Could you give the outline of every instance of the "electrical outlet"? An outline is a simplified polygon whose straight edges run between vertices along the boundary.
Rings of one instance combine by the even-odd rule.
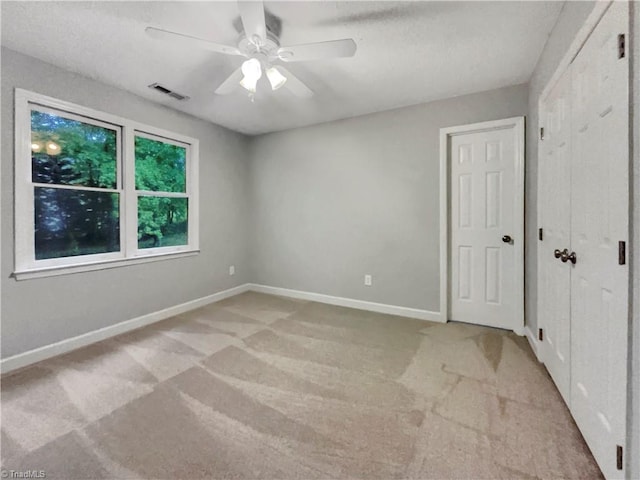
[[[235,275],[235,266],[233,265],[232,264],[229,268],[229,275],[231,276]]]
[[[365,275],[364,278],[364,285],[367,286],[372,286],[372,276],[370,275]]]

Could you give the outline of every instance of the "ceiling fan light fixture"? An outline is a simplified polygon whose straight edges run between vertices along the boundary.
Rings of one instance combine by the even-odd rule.
[[[255,78],[250,79],[247,77],[245,77],[239,82],[241,86],[251,93],[256,93],[257,85],[257,80],[259,79]]]
[[[256,93],[257,81],[262,77],[262,70],[261,65],[259,60],[255,58],[251,58],[243,63],[241,69],[244,76],[242,80],[239,82],[241,86],[247,90],[252,93]]]
[[[266,74],[271,85],[273,91],[274,91],[282,87],[286,83],[287,79],[284,75],[282,75],[275,67],[271,67],[266,70]]]

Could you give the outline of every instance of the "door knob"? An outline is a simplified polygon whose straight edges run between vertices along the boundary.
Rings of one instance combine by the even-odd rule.
[[[512,241],[512,237],[508,235],[504,235],[502,238],[502,241],[505,243],[511,243]]]
[[[557,259],[561,257],[563,253],[559,249],[555,249],[554,252],[554,257]]]
[[[564,264],[565,263],[569,260],[572,264],[576,264],[577,258],[575,252],[573,252],[569,253],[567,249],[566,249],[561,252],[561,260]]]

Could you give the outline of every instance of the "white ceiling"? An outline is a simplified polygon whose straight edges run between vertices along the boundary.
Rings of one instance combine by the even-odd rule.
[[[145,27],[154,26],[235,46],[240,33],[236,29],[238,14],[236,2],[14,2],[2,1],[2,44],[9,48],[116,86],[157,102],[246,134],[258,134],[344,118],[527,82],[562,7],[562,2],[352,2],[340,1],[300,2],[265,2],[266,9],[282,20],[281,45],[288,45],[352,37],[359,46],[355,57],[305,63],[289,63],[286,67],[317,93],[312,99],[298,99],[284,88],[272,93],[263,77],[253,104],[242,88],[227,97],[214,94],[216,88],[244,59],[198,50],[192,50],[151,39],[144,32]],[[192,98],[182,103],[151,90],[146,85],[157,82]]]

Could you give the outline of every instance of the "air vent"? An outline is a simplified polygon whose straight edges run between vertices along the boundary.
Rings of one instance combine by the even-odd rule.
[[[154,83],[147,86],[152,89],[153,89],[169,96],[173,98],[181,101],[190,99],[190,97],[181,94],[173,91],[163,86],[158,83]]]

